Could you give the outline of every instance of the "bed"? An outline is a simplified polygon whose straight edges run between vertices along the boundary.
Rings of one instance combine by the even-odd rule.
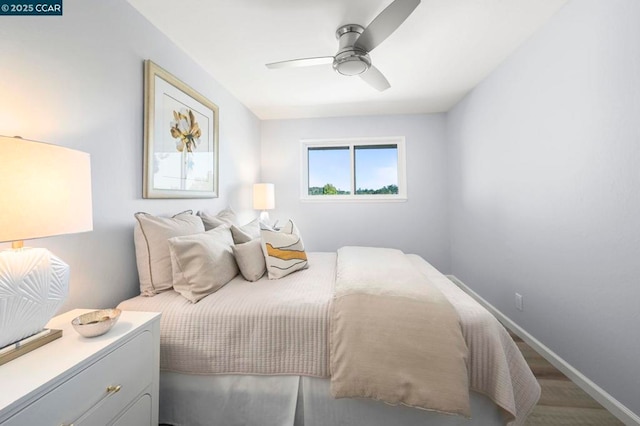
[[[338,253],[308,253],[308,267],[276,280],[270,280],[265,276],[255,282],[246,281],[240,274],[215,292],[193,303],[174,290],[166,290],[152,297],[140,296],[121,302],[119,309],[162,312],[161,329],[160,422],[174,425],[294,425],[298,426],[331,425],[521,425],[540,397],[540,388],[521,354],[506,331],[493,316],[421,257],[394,251],[392,256],[399,256],[404,267],[428,281],[452,305],[464,347],[465,386],[468,390],[468,410],[457,413],[402,402],[393,405],[368,397],[336,398],[335,371],[342,371],[335,365],[336,351],[337,306],[341,296],[353,294],[353,287],[345,290],[340,277],[345,277]],[[363,332],[356,330],[352,334],[369,336],[371,343],[378,344],[384,340],[375,330]],[[367,363],[356,360],[343,371],[347,375]],[[432,351],[438,346],[422,339],[410,339]],[[371,268],[356,264],[355,270],[370,270],[370,278],[377,274],[374,260]],[[383,249],[373,249],[381,258],[392,255]],[[417,334],[436,327],[417,327]],[[345,317],[344,326],[354,323],[351,317]],[[353,353],[347,348],[340,354],[346,356]],[[355,287],[364,282],[358,278]]]

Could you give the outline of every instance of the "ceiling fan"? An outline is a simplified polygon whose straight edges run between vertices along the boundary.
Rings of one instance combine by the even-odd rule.
[[[379,91],[384,91],[390,87],[389,82],[377,68],[372,65],[369,53],[387,38],[404,22],[420,3],[420,0],[395,0],[387,7],[365,28],[357,24],[348,24],[338,28],[335,35],[339,42],[338,52],[334,56],[314,57],[283,61],[266,64],[267,68],[274,69],[332,64],[334,70],[340,74],[347,76],[359,75],[364,81]]]

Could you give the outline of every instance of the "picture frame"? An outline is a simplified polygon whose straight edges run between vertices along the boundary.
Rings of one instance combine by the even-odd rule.
[[[145,92],[144,97],[144,151],[143,198],[218,198],[219,109],[217,105],[150,60],[145,60],[144,65]]]

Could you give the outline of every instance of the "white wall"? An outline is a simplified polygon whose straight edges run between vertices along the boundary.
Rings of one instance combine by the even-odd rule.
[[[451,272],[635,413],[640,413],[640,237],[640,3],[636,0],[583,0],[570,2],[549,23],[458,105],[446,118],[450,152]],[[514,292],[524,295],[524,312],[515,311]]]
[[[262,181],[275,183],[276,192],[276,210],[271,213],[271,217],[282,221],[292,217],[302,233],[306,248],[313,251],[333,251],[344,245],[393,246],[407,252],[418,253],[445,272],[449,270],[449,245],[446,203],[446,147],[444,137],[444,115],[407,115],[397,116],[353,117],[262,121]],[[375,137],[382,136],[406,136],[408,202],[300,202],[300,139]]]
[[[168,214],[187,209],[221,209],[230,204],[246,217],[255,213],[251,210],[251,185],[259,177],[259,120],[195,63],[123,0],[65,0],[63,17],[30,17],[0,16],[0,55],[3,59],[0,69],[0,135],[16,135],[82,150],[91,153],[94,223],[94,232],[29,241],[26,245],[47,247],[71,266],[70,296],[62,310],[78,307],[113,307],[120,301],[137,293],[137,276],[132,234],[135,212],[144,211],[160,214]],[[217,104],[220,109],[220,198],[201,200],[142,200],[143,133],[143,59],[151,59]]]

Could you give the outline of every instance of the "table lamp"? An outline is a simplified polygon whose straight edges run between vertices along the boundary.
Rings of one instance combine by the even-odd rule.
[[[269,214],[267,210],[274,209],[275,207],[275,191],[274,184],[268,183],[258,183],[253,185],[253,208],[257,210],[263,210],[260,214],[260,221],[267,223],[269,220]]]
[[[0,136],[0,242],[12,242],[12,249],[0,251],[0,352],[43,332],[44,327],[62,305],[68,293],[69,266],[44,248],[23,248],[23,240],[88,231],[92,230],[92,210],[90,156],[86,153],[54,145],[12,137]]]

